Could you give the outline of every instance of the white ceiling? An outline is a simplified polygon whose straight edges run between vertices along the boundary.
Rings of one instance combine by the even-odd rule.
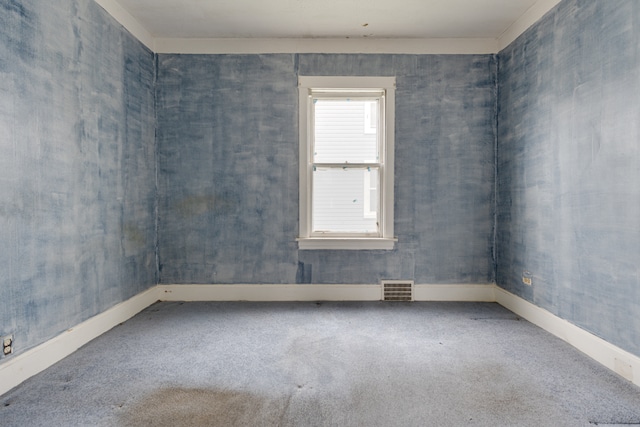
[[[184,48],[186,40],[239,40],[243,41],[276,40],[333,40],[334,45],[339,40],[349,43],[378,40],[405,40],[413,43],[418,40],[453,40],[458,41],[499,40],[507,34],[512,39],[561,0],[95,0],[146,44],[154,46],[159,39],[166,46],[179,40]]]

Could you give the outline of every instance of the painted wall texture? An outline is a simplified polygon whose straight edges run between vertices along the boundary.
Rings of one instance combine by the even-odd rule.
[[[493,281],[494,188],[496,121],[496,61],[492,55],[324,55],[320,54],[224,55],[162,55],[158,56],[157,98],[159,185],[159,240],[160,282],[165,283],[376,283],[381,279],[415,279],[417,283],[488,283]],[[298,172],[297,75],[376,75],[397,77],[396,107],[395,228],[399,241],[394,251],[298,251],[295,239],[298,232]]]
[[[499,55],[499,129],[497,167],[497,284],[628,351],[640,356],[640,2],[633,0],[599,1],[566,0]],[[522,283],[523,270],[533,278],[531,288]]]
[[[91,0],[0,0],[0,334],[14,333],[16,353],[32,347],[138,293],[155,283],[155,173],[154,56]]]
[[[0,334],[13,332],[19,353],[158,283],[377,283],[382,279],[413,279],[418,283],[497,283],[501,286],[635,354],[640,354],[640,53],[640,3],[633,0],[584,1],[566,0],[496,57],[489,55],[153,55],[91,0],[0,0]],[[396,75],[395,228],[399,241],[393,251],[299,251],[295,239],[298,232],[298,118],[297,77],[301,75]],[[523,274],[532,278],[532,287],[522,284]]]

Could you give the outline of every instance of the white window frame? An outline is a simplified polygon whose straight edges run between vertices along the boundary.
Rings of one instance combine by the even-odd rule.
[[[394,235],[394,172],[395,94],[396,77],[326,76],[298,76],[299,100],[299,235],[297,239],[299,249],[380,250],[392,250],[397,240]],[[384,92],[384,109],[380,119],[381,136],[382,142],[380,149],[380,172],[381,178],[379,220],[379,228],[380,232],[378,236],[349,235],[328,233],[322,236],[312,235],[312,199],[313,177],[312,135],[313,129],[310,104],[312,91],[321,91],[319,90],[342,92],[346,93],[350,90],[357,92],[367,90]]]

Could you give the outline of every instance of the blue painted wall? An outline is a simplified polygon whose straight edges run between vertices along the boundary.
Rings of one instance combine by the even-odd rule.
[[[159,55],[157,94],[159,185],[159,247],[161,283],[378,283],[380,279],[415,279],[417,283],[486,283],[493,282],[494,166],[496,94],[496,62],[493,56],[275,54],[271,55],[163,55]],[[297,75],[380,75],[397,77],[396,108],[396,179],[395,228],[399,241],[394,251],[299,251],[295,241],[298,231],[298,176]]]
[[[18,352],[33,346],[159,282],[166,283],[374,283],[387,278],[408,278],[420,283],[488,283],[494,280],[501,286],[635,354],[640,354],[640,71],[640,4],[633,0],[584,1],[566,0],[495,58],[489,55],[160,55],[156,58],[93,2],[78,0],[0,0],[0,333],[15,333]],[[297,75],[396,75],[396,233],[400,241],[394,251],[299,251],[294,239],[298,231],[298,178]],[[523,270],[532,277],[533,287],[522,285]]]
[[[91,0],[0,0],[0,333],[15,333],[16,352],[21,352],[140,292],[155,283],[155,173],[154,56]]]
[[[566,0],[499,55],[499,138],[497,164],[497,284],[634,354],[640,355],[640,3],[634,0],[598,1]],[[533,285],[529,287],[522,283],[523,270],[531,273]]]

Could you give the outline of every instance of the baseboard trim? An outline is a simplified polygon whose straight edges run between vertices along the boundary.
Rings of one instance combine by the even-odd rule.
[[[495,302],[495,285],[491,284],[432,284],[428,285],[424,284],[416,284],[414,287],[414,301],[439,301],[462,302]]]
[[[640,387],[640,358],[569,322],[503,289],[496,286],[495,290],[496,302],[516,314],[566,342],[614,372]]]
[[[57,336],[21,354],[16,355],[0,365],[0,395],[4,394],[27,379],[42,371],[76,351],[77,349],[121,323],[129,319],[159,299],[157,287],[153,287],[69,329]]]
[[[158,286],[161,301],[377,301],[382,299],[382,289],[380,284],[363,284],[359,285],[351,284],[242,284],[228,285],[223,284],[209,285],[186,285],[169,284]],[[494,284],[419,284],[414,286],[414,301],[458,301],[481,302],[495,302]]]
[[[300,284],[241,284],[227,285],[223,284],[209,285],[159,285],[159,296],[162,301],[290,301],[375,301],[381,299],[381,285],[352,285],[340,284],[322,285]]]
[[[143,292],[68,330],[46,342],[22,354],[15,355],[0,365],[0,395],[66,357],[85,344],[135,315],[158,300],[165,301],[379,301],[382,297],[381,285],[301,285],[297,284],[271,285],[240,284],[236,285],[158,285]],[[414,300],[420,301],[495,302],[568,343],[603,365],[636,385],[640,386],[640,358],[493,284],[414,284]]]

